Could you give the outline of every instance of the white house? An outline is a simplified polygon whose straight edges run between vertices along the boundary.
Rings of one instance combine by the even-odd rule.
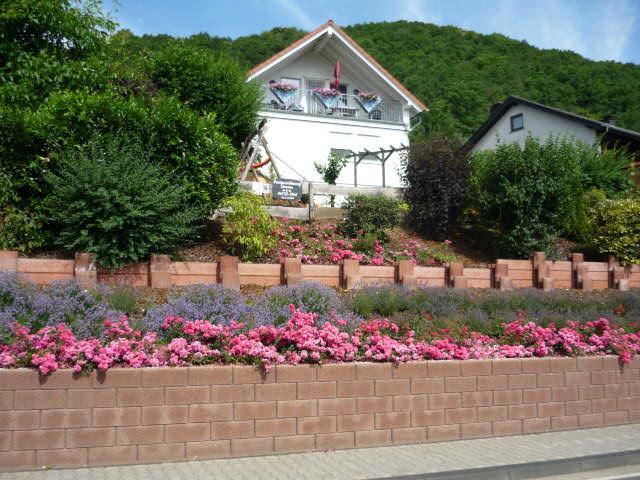
[[[265,139],[282,177],[318,182],[323,180],[314,167],[314,162],[325,164],[330,152],[344,153],[370,151],[410,144],[408,136],[413,120],[427,108],[369,55],[334,22],[330,20],[248,72],[247,81],[259,83],[264,95],[259,117],[266,119]],[[336,183],[342,185],[400,186],[399,167],[400,154],[396,152],[382,165],[378,158],[364,158],[356,167],[351,157]],[[336,85],[335,73],[339,75]]]
[[[618,127],[611,121],[599,121],[528,100],[514,96],[509,96],[505,101],[494,106],[488,119],[471,137],[465,146],[468,151],[475,151],[493,149],[501,143],[517,143],[523,146],[528,135],[543,141],[550,137],[571,137],[576,140],[591,145],[599,144],[604,146],[615,145],[623,145],[633,152],[640,152],[640,133]]]

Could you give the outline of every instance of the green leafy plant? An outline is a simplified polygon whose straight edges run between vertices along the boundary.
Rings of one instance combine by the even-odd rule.
[[[45,202],[45,209],[50,219],[50,226],[55,233],[55,243],[70,252],[81,251],[95,254],[98,262],[105,267],[114,268],[145,259],[151,253],[169,253],[197,238],[203,211],[190,205],[189,196],[184,186],[172,182],[160,168],[149,161],[149,153],[140,144],[122,136],[97,137],[84,146],[66,151],[62,160],[60,173],[46,176],[52,192]]]
[[[228,198],[223,202],[223,206],[226,210],[224,221],[222,225],[222,234],[223,240],[233,254],[240,256],[244,261],[254,261],[259,259],[277,244],[274,232],[277,228],[277,222],[262,208],[263,202],[259,196],[246,192],[240,192]]]
[[[534,138],[528,137],[523,148],[517,144],[501,144],[493,151],[482,151],[475,154],[472,159],[473,170],[469,197],[470,203],[475,210],[479,223],[497,232],[497,254],[524,256],[535,250],[551,251],[555,238],[560,235],[578,237],[585,213],[584,201],[576,145],[569,139],[549,139],[543,143]]]
[[[603,200],[590,209],[590,216],[592,229],[590,243],[602,253],[612,254],[616,256],[622,264],[635,264],[640,263],[640,198],[626,198],[617,200]]]
[[[464,205],[470,168],[468,160],[459,153],[459,143],[446,137],[433,137],[412,144],[409,152],[403,159],[403,178],[406,184],[405,198],[409,206],[409,215],[413,228],[434,238],[443,239],[447,237],[456,223]]]
[[[580,168],[582,185],[584,190],[597,189],[603,191],[608,198],[617,198],[631,191],[633,187],[632,171],[629,167],[633,162],[633,157],[623,148],[612,148],[603,150],[583,144],[577,144],[576,148]]]
[[[44,241],[41,222],[39,217],[36,213],[27,209],[16,207],[19,199],[12,181],[8,174],[0,171],[0,249],[9,250],[17,250],[23,252],[29,251],[42,245]]]
[[[314,166],[316,170],[323,178],[324,182],[331,185],[335,185],[340,173],[347,163],[347,159],[342,155],[332,152],[329,155],[326,166],[318,163],[319,162],[314,162]],[[330,207],[335,207],[335,195],[330,195]]]
[[[407,210],[407,206],[400,200],[381,195],[366,195],[359,194],[355,195],[350,195],[342,205],[345,212],[345,218],[340,228],[347,234],[351,236],[366,234],[373,234],[381,241],[386,240],[386,235],[385,230],[393,228],[401,224]]]

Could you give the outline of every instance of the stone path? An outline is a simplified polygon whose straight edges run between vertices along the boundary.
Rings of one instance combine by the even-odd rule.
[[[412,445],[284,455],[145,465],[84,468],[78,469],[4,473],[0,474],[0,480],[108,480],[112,479],[143,480],[178,479],[196,480],[227,479],[249,480],[356,479],[409,478],[417,475],[422,478],[442,478],[437,473],[538,462],[553,462],[580,457],[610,454],[606,458],[632,458],[634,465],[628,471],[640,470],[640,456],[628,454],[640,449],[640,424],[623,426],[519,436]],[[531,465],[536,475],[552,473],[551,464]],[[484,478],[515,478],[505,469]],[[615,467],[625,469],[617,465],[606,465],[592,460],[581,468],[594,465],[598,468]],[[533,478],[528,474],[519,472],[517,478]]]

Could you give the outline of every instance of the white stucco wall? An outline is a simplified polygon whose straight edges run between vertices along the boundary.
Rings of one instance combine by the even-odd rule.
[[[524,105],[514,105],[504,114],[472,149],[474,151],[493,149],[500,143],[517,143],[523,146],[526,138],[529,134],[543,141],[550,136],[560,137],[565,136],[571,137],[588,145],[593,145],[597,139],[595,131],[578,121],[566,118]],[[511,132],[510,117],[523,113],[524,129]]]

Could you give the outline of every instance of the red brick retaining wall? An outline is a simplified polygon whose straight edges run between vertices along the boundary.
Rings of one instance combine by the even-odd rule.
[[[640,422],[640,361],[621,369],[616,356],[517,360],[426,361],[399,365],[366,363],[276,367],[266,375],[250,366],[223,366],[145,369],[113,369],[104,374],[76,377],[69,371],[59,371],[46,378],[31,370],[0,370],[0,469],[5,470],[161,462],[336,449],[519,434],[636,422]]]

